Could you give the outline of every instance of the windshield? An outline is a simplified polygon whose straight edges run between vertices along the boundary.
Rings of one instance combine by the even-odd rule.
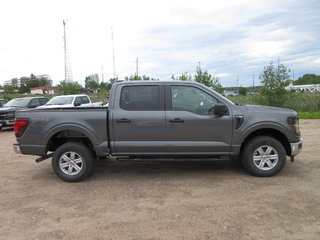
[[[60,97],[55,97],[48,101],[45,105],[61,105],[72,104],[73,98],[75,97],[68,97],[58,96]]]
[[[13,99],[8,102],[3,106],[5,107],[27,107],[28,103],[29,103],[30,99],[19,98],[17,99]]]

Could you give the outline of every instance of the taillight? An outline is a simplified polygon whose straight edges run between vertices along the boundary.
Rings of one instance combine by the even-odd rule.
[[[15,135],[17,138],[21,137],[27,128],[29,124],[29,119],[22,118],[19,118],[15,119],[14,129]]]

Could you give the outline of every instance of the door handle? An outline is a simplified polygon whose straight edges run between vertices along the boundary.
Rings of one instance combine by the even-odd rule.
[[[129,123],[132,121],[129,119],[124,118],[116,120],[117,123]]]
[[[176,119],[170,119],[169,122],[174,123],[183,123],[184,121],[185,120],[178,118],[174,118]]]

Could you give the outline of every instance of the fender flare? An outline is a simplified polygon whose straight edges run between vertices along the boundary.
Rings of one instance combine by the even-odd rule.
[[[97,145],[96,142],[97,142],[94,136],[89,129],[82,125],[78,124],[75,125],[74,123],[72,124],[68,123],[64,123],[56,126],[50,129],[45,135],[44,139],[45,145],[47,145],[54,135],[60,132],[68,130],[79,132],[88,137],[91,142],[93,145]]]
[[[256,131],[264,129],[271,129],[279,132],[286,137],[287,140],[289,141],[288,137],[286,133],[289,130],[282,125],[276,122],[272,122],[266,121],[264,122],[262,122],[256,123],[250,126],[243,131],[240,136],[239,136],[242,143],[243,143],[246,138],[251,134]]]

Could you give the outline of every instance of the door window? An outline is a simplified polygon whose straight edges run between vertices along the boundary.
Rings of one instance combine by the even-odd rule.
[[[87,96],[83,96],[81,97],[82,103],[82,104],[86,104],[90,103],[90,102]]]
[[[40,98],[39,101],[40,101],[40,105],[43,105],[47,103],[48,101],[48,99],[44,98]]]
[[[159,87],[157,86],[125,86],[127,87],[123,87],[121,92],[120,107],[125,110],[134,111],[149,111],[160,110],[159,91]]]
[[[40,106],[40,103],[38,99],[33,99],[30,103],[29,107],[32,108],[34,108]]]
[[[81,97],[76,97],[74,103],[75,104],[80,104],[81,105],[82,104],[81,99]]]
[[[203,115],[207,115],[211,114],[209,109],[213,109],[217,103],[217,100],[213,97],[205,92],[199,89],[194,87],[184,86],[172,86],[171,88],[171,92],[172,110],[175,111],[188,111],[196,114]]]

